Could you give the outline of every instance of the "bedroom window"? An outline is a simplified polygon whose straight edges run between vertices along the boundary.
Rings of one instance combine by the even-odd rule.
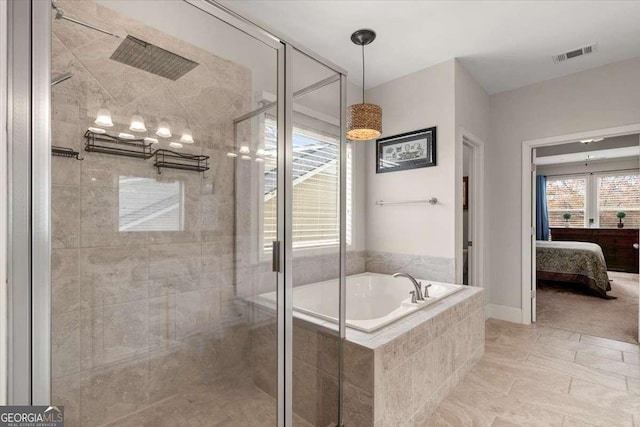
[[[623,220],[625,228],[640,228],[640,174],[626,173],[621,174],[603,175],[598,176],[597,183],[597,187],[598,211],[597,216],[600,228],[616,228],[619,221],[616,214],[622,211],[626,215]]]
[[[547,202],[549,217],[549,225],[552,227],[563,227],[568,224],[571,227],[585,227],[586,193],[587,181],[586,177],[548,177],[546,189],[547,191]],[[567,221],[564,217],[565,214],[570,214],[570,218]]]

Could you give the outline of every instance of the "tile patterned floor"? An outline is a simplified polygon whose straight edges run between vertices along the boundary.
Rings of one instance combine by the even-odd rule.
[[[481,360],[438,407],[428,423],[429,427],[453,426],[458,427],[555,426],[559,427],[590,426],[612,427],[617,426],[640,427],[640,347],[636,345],[543,326],[525,326],[490,319],[486,323],[486,352]]]
[[[543,326],[525,326],[490,319],[486,323],[486,354],[436,409],[426,427],[505,427],[544,426],[565,427],[615,426],[640,427],[640,347],[636,345]],[[270,427],[276,425],[274,400],[254,386],[249,378],[232,380],[223,378],[208,386],[200,386],[185,394],[175,396],[111,425],[121,427],[167,427],[181,426],[198,427],[213,426]],[[311,425],[296,417],[294,427],[306,427]]]
[[[171,397],[137,413],[108,425],[110,427],[270,427],[276,426],[276,403],[274,399],[254,386],[251,377],[239,379],[221,378],[210,385],[194,387],[190,392]],[[294,427],[312,427],[309,423],[294,415]]]

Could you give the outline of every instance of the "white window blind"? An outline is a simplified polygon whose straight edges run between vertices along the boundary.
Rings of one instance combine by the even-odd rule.
[[[631,228],[640,228],[640,175],[635,173],[617,173],[619,174],[603,175],[598,177],[598,216],[599,226],[603,228],[616,228],[620,220],[616,216],[618,212],[624,212],[626,216],[622,220],[625,226]]]
[[[184,229],[184,206],[183,183],[179,181],[171,182],[161,182],[148,178],[119,176],[119,231],[133,232],[138,231],[180,231]]]
[[[585,227],[586,195],[587,180],[586,177],[548,177],[546,186],[547,200],[547,204],[549,216],[549,225],[552,227],[562,227],[566,225],[573,227]],[[566,213],[572,215],[568,221],[563,217]]]
[[[293,126],[293,216],[292,220],[293,248],[321,247],[339,244],[339,151],[340,137],[308,128]],[[270,118],[265,118],[265,145],[264,204],[264,250],[270,250],[272,242],[277,238],[277,173],[276,140],[277,136],[276,121]],[[352,228],[352,169],[351,146],[347,145],[347,192],[346,196],[347,208],[347,244],[351,244]]]

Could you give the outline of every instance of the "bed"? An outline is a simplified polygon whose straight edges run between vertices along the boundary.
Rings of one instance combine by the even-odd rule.
[[[565,241],[537,241],[536,254],[536,262],[537,278],[541,280],[577,283],[582,285],[599,296],[606,298],[610,298],[607,294],[611,289],[606,263],[600,246],[593,243]]]

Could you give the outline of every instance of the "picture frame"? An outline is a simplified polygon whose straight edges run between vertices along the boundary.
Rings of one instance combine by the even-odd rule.
[[[437,149],[436,127],[432,127],[382,138],[376,140],[376,173],[382,173],[436,166],[437,164],[436,147]]]
[[[469,198],[468,193],[469,195],[468,188],[468,181],[469,177],[464,175],[463,180],[463,194],[462,192],[463,200],[463,210],[468,210],[469,206]]]

